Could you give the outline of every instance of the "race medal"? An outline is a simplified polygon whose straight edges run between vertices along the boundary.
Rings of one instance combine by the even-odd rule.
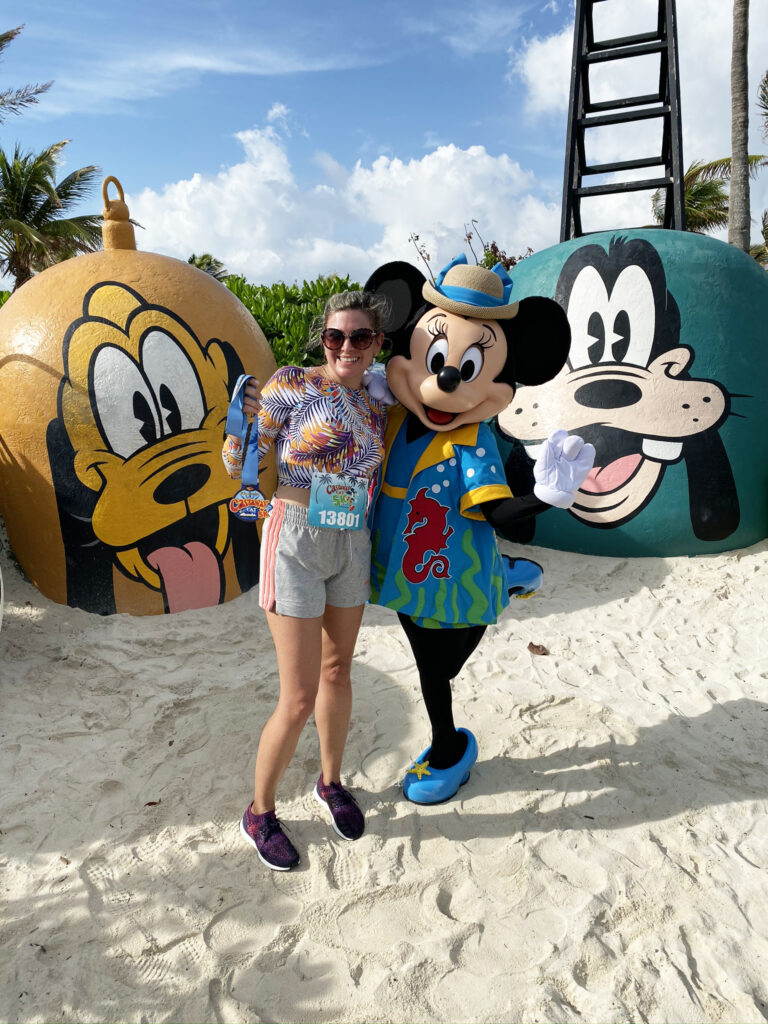
[[[244,487],[236,493],[229,503],[229,509],[237,518],[246,521],[251,521],[267,518],[272,510],[272,504],[259,490],[253,487]]]
[[[241,435],[242,469],[241,488],[229,502],[229,509],[239,520],[250,521],[267,518],[272,510],[272,504],[258,488],[258,422],[256,417],[250,420],[243,413],[243,391],[250,375],[244,374],[239,377],[234,390],[228,412],[226,427],[227,435]]]
[[[308,525],[317,527],[348,530],[356,530],[362,528],[365,524],[368,491],[366,478],[350,476],[345,474],[315,473],[312,478],[308,516]]]

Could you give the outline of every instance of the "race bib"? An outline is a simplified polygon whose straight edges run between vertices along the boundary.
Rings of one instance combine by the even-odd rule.
[[[356,530],[364,527],[367,502],[367,479],[343,474],[315,473],[312,478],[308,516],[308,525],[318,527],[351,530]]]

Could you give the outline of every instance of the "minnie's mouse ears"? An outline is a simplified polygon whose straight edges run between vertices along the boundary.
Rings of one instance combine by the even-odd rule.
[[[411,323],[414,313],[421,308],[426,308],[427,303],[421,294],[426,278],[415,266],[403,261],[394,261],[379,267],[366,282],[364,289],[385,296],[390,302],[390,314],[383,330],[393,349],[409,348],[410,341]]]

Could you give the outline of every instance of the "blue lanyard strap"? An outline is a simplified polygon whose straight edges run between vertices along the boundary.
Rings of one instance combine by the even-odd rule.
[[[242,476],[242,482],[244,486],[258,487],[258,422],[256,417],[250,420],[243,411],[243,398],[245,385],[252,375],[243,373],[238,379],[235,385],[228,410],[226,424],[226,433],[241,437],[243,457]]]

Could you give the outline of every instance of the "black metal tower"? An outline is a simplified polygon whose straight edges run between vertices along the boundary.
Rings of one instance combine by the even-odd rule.
[[[675,0],[659,0],[656,31],[612,39],[594,40],[593,5],[607,0],[576,0],[576,11],[560,241],[582,236],[581,199],[585,197],[636,191],[665,189],[666,199],[664,227],[685,230],[679,78]],[[643,121],[651,118],[663,118],[661,151],[659,155],[600,164],[588,164],[585,155],[585,133],[589,128]],[[590,99],[589,68],[598,63],[655,54],[661,56],[658,92],[596,102]],[[640,169],[663,166],[663,176],[588,186],[583,186],[585,176]]]

